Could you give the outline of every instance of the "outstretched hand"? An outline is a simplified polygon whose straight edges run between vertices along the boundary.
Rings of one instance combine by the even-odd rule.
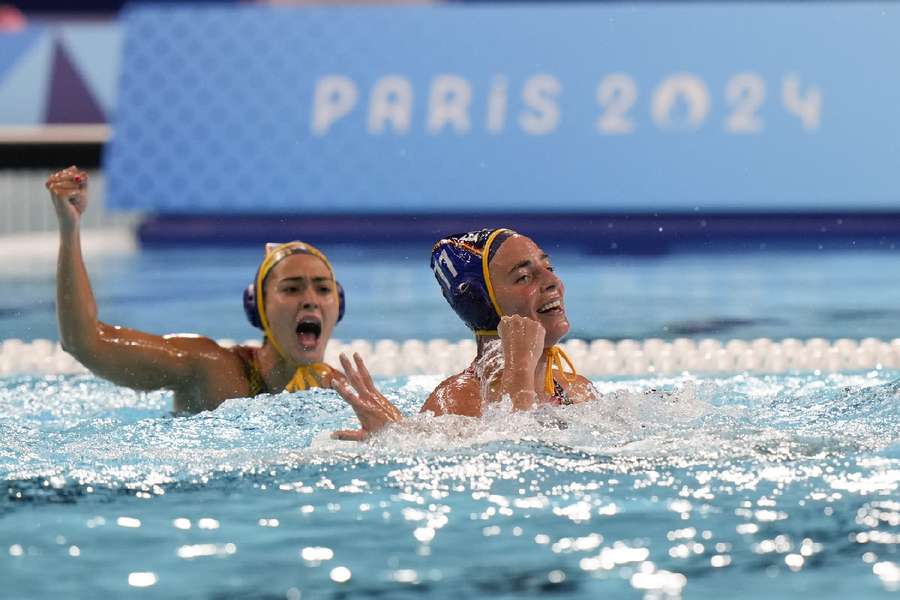
[[[334,382],[334,388],[345,401],[349,404],[356,414],[361,424],[361,430],[342,430],[334,432],[332,436],[339,440],[360,441],[365,439],[368,435],[381,429],[388,424],[402,420],[403,415],[393,404],[378,391],[362,359],[358,354],[353,353],[354,364],[345,354],[341,354],[340,360],[347,378],[337,378]]]
[[[45,187],[49,190],[61,228],[74,228],[80,220],[81,214],[86,210],[88,202],[87,188],[88,178],[87,172],[79,169],[73,165],[49,176],[45,183]]]

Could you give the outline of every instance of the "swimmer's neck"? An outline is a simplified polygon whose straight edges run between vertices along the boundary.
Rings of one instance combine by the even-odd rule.
[[[271,343],[265,343],[257,351],[257,362],[262,376],[269,390],[277,393],[283,390],[293,378],[297,369],[303,365],[290,362],[283,358]],[[320,360],[315,362],[322,362],[321,358]]]

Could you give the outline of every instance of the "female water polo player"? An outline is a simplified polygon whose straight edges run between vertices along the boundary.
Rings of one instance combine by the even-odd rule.
[[[344,312],[344,295],[324,254],[302,241],[267,245],[265,257],[253,281],[244,292],[244,309],[251,323],[265,332],[261,348],[242,346],[227,348],[208,338],[194,335],[159,336],[99,322],[97,308],[81,252],[80,219],[88,204],[87,173],[71,166],[50,176],[46,183],[55,207],[60,227],[60,244],[57,279],[57,309],[62,347],[94,373],[115,383],[140,390],[167,389],[174,391],[174,408],[176,412],[213,409],[228,398],[254,396],[262,393],[301,390],[310,387],[332,387],[343,375],[322,362],[328,339]]]
[[[486,229],[443,239],[433,246],[431,265],[446,300],[477,337],[477,355],[470,368],[443,381],[432,393],[421,409],[436,414],[482,415],[484,403],[509,397],[515,410],[527,410],[540,403],[569,404],[596,398],[596,390],[586,378],[577,374],[571,362],[557,344],[570,329],[564,306],[564,286],[554,271],[548,256],[529,238],[507,229]],[[334,387],[354,410],[363,429],[335,432],[339,439],[358,440],[389,423],[401,419],[402,415],[375,387],[362,360],[356,355],[353,364],[345,355],[340,358],[348,380]]]

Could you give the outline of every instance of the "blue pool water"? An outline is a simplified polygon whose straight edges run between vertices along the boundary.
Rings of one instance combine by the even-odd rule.
[[[136,394],[87,376],[7,378],[0,385],[0,477],[6,490],[0,498],[0,577],[3,597],[294,598],[415,597],[521,597],[553,592],[564,598],[695,598],[892,597],[897,593],[900,532],[900,421],[896,373],[827,376],[792,376],[653,381],[639,380],[597,381],[604,398],[594,404],[511,415],[501,406],[484,419],[416,417],[365,445],[332,441],[326,434],[353,421],[334,392],[319,391],[230,401],[214,412],[183,418],[168,417],[171,399],[167,393]],[[380,380],[379,384],[409,414],[414,414],[437,378]]]
[[[332,391],[317,391],[229,401],[215,411],[173,419],[169,392],[133,393],[88,375],[1,377],[0,387],[0,597],[286,598],[523,597],[552,593],[561,598],[694,598],[895,597],[900,589],[900,373],[882,370],[862,373],[596,380],[603,397],[592,404],[512,414],[500,405],[483,419],[414,416],[440,376],[381,379],[377,383],[411,418],[364,445],[330,440],[328,432],[352,425],[352,414]],[[644,260],[557,254],[576,336],[594,337],[900,337],[898,266],[890,253],[679,255]],[[257,252],[237,249],[145,252],[89,261],[103,319],[155,331],[198,331],[217,337],[254,338],[254,330],[242,323],[238,297],[256,264]],[[349,294],[350,312],[338,331],[343,338],[462,338],[467,334],[443,304],[420,251],[342,249],[330,251]],[[36,259],[5,266],[0,281],[7,292],[0,305],[0,338],[55,338],[52,261]]]
[[[567,287],[567,307],[573,326],[571,336],[587,339],[706,337],[751,339],[757,337],[900,338],[900,261],[893,252],[871,251],[810,253],[674,254],[651,258],[593,256],[548,248]],[[239,299],[260,261],[261,249],[248,248],[157,250],[87,260],[103,320],[161,333],[187,331],[241,340],[259,335],[244,319]],[[386,247],[325,247],[348,294],[348,314],[335,333],[342,339],[466,338],[470,333],[447,307],[428,268],[428,249],[417,246]],[[0,338],[57,339],[53,299],[55,295],[55,259],[19,257],[0,266]]]

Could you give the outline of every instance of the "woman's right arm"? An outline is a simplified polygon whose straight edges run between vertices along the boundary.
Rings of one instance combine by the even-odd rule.
[[[139,389],[186,388],[196,383],[200,366],[205,359],[215,360],[224,349],[206,338],[167,338],[102,323],[97,319],[97,306],[82,255],[80,235],[80,219],[87,206],[87,173],[73,166],[51,175],[46,182],[59,221],[60,241],[57,270],[57,313],[62,347],[94,373],[117,384]]]
[[[529,410],[537,403],[537,393],[535,387],[535,378],[538,366],[544,351],[545,330],[541,324],[532,319],[518,315],[502,316],[497,328],[500,339],[504,362],[498,385],[487,386],[487,400],[492,401],[509,396],[514,410]]]
[[[72,167],[50,175],[45,184],[51,195],[59,224],[60,240],[57,270],[57,315],[63,349],[73,354],[82,353],[95,345],[98,337],[97,308],[81,253],[80,228],[80,217],[87,207],[87,174]]]

